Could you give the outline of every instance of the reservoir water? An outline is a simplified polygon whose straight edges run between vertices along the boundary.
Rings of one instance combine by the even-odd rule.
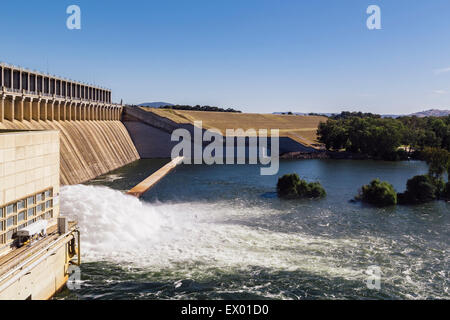
[[[75,290],[64,289],[56,299],[405,299],[450,298],[449,283],[450,204],[441,201],[417,206],[402,206],[380,209],[349,202],[363,185],[376,178],[391,182],[398,192],[403,191],[409,177],[427,172],[427,166],[421,162],[406,162],[311,160],[281,161],[279,175],[295,172],[308,180],[321,182],[328,194],[323,200],[281,200],[276,197],[275,188],[278,176],[259,176],[259,166],[244,165],[220,166],[180,166],[139,200],[123,194],[169,160],[141,160],[84,185],[62,187],[61,195],[61,214],[78,219],[82,235],[83,264],[81,268],[81,287]],[[369,289],[367,269],[375,265],[381,272],[380,289]]]

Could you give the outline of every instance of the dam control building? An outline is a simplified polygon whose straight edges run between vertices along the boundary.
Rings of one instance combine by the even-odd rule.
[[[31,71],[8,65],[0,64],[0,121],[7,120],[12,121],[51,120],[119,120],[121,106],[111,103],[111,91],[107,89]]]

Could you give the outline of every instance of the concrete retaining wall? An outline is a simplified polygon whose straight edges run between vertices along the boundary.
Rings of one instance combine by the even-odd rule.
[[[192,139],[194,136],[194,126],[191,124],[180,124],[166,118],[157,115],[151,112],[147,112],[139,108],[133,107],[125,107],[123,111],[123,122],[131,137],[141,158],[170,158],[172,149],[178,142],[171,142],[171,135],[174,130],[181,128],[188,130],[191,134]],[[279,138],[279,150],[280,154],[292,152],[318,152],[315,149],[304,145],[288,137],[283,136]],[[204,142],[203,147],[207,146],[209,142]],[[270,153],[270,139],[268,139],[269,146],[268,147]],[[246,147],[248,147],[248,138],[246,141]],[[226,154],[225,149],[222,154]],[[248,148],[245,153],[248,154]],[[194,154],[192,149],[191,154]],[[234,153],[236,155],[236,148]]]

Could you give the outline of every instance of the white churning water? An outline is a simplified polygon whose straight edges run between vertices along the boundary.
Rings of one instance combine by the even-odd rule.
[[[339,256],[328,252],[357,249],[358,241],[351,239],[329,239],[298,234],[275,232],[233,223],[245,214],[246,217],[276,214],[275,210],[258,207],[245,207],[235,208],[226,203],[198,203],[150,204],[106,187],[77,185],[63,187],[61,193],[61,214],[78,221],[82,236],[82,253],[84,261],[107,261],[147,268],[153,270],[176,268],[177,272],[183,272],[179,265],[191,265],[184,271],[188,273],[213,267],[222,269],[253,267],[260,267],[287,271],[302,270],[327,276],[336,276],[348,278],[358,278],[363,276],[363,270],[355,270],[343,267]],[[192,270],[194,263],[196,270]]]

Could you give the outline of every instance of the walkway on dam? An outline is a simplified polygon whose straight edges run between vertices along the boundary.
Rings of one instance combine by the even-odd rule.
[[[154,173],[133,188],[126,193],[132,195],[139,198],[141,196],[155,185],[182,162],[184,158],[182,157],[177,157]]]

